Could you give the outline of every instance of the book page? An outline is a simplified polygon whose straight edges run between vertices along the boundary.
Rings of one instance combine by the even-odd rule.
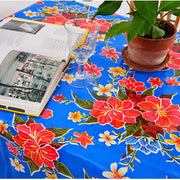
[[[31,21],[20,19],[12,18],[8,18],[6,19],[0,23],[0,49],[5,48],[8,54],[11,50],[17,50],[35,53],[47,56],[57,57],[56,58],[68,60],[69,58],[69,50],[67,42],[67,33],[63,26],[56,25],[45,23]],[[0,57],[1,60],[3,57],[1,59],[1,54]]]

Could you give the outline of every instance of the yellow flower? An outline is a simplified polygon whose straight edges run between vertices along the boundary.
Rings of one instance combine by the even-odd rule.
[[[174,134],[170,134],[170,137],[173,139],[167,139],[166,142],[172,145],[175,145],[176,149],[176,150],[180,152],[180,137],[178,137],[178,136]]]
[[[111,67],[109,71],[108,69],[108,72],[113,73],[114,76],[119,76],[117,75],[125,76],[125,74],[126,70],[124,70],[120,67],[115,67],[117,68],[113,67],[112,68]]]
[[[107,84],[104,88],[104,86],[100,84],[99,87],[94,87],[93,89],[100,92],[97,93],[97,95],[101,95],[106,94],[107,96],[111,96],[111,92],[114,92],[114,89],[110,89],[112,88],[112,85],[111,84]]]
[[[127,170],[127,167],[123,168],[120,168],[117,172],[117,163],[112,163],[110,167],[112,172],[108,171],[104,171],[103,174],[103,176],[111,179],[117,179],[128,178],[126,177],[121,177],[126,174]]]
[[[68,119],[72,119],[74,123],[75,122],[80,122],[82,117],[83,117],[80,112],[81,111],[78,111],[74,113],[73,112],[69,112],[69,114]]]
[[[15,167],[15,168],[19,173],[19,171],[24,172],[26,172],[24,170],[24,166],[20,164],[19,163],[17,159],[14,160],[10,158],[11,162],[11,165]]]
[[[8,124],[4,124],[4,122],[2,121],[0,121],[0,131],[3,135],[5,131],[6,132],[8,131],[6,129],[8,128]]]
[[[72,81],[76,80],[72,74],[70,75],[66,73],[65,74],[62,80],[63,81],[67,81],[68,83],[72,83]]]
[[[116,142],[112,139],[116,139],[117,137],[118,136],[110,135],[110,132],[109,131],[105,131],[104,134],[100,133],[99,136],[102,138],[99,138],[100,143],[101,142],[105,142],[105,143],[107,146],[111,146],[111,144],[116,144]]]
[[[48,179],[57,179],[57,178],[56,174],[52,174],[52,175],[47,172],[45,173],[47,177],[45,178]]]
[[[30,10],[22,12],[26,15],[24,16],[28,16],[32,18],[32,17],[37,16],[36,13],[37,12],[33,12]]]
[[[63,10],[62,9],[58,9],[58,7],[56,6],[52,7],[46,7],[42,9],[45,11],[47,11],[48,14],[54,13],[56,14],[60,13],[58,12]]]

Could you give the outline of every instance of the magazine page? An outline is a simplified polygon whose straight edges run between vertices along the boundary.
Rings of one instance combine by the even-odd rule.
[[[6,52],[10,52],[12,50],[16,50],[35,53],[47,56],[56,57],[56,58],[68,60],[69,58],[69,52],[67,42],[67,33],[63,26],[39,22],[36,22],[28,20],[13,18],[7,18],[0,23],[0,49],[5,48]],[[0,54],[0,59],[2,59],[1,56]]]

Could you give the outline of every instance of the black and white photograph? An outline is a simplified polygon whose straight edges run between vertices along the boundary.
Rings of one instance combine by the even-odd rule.
[[[26,21],[10,20],[10,21],[0,27],[2,29],[17,31],[22,32],[33,34],[35,34],[45,26],[46,25],[30,22]]]
[[[31,101],[40,103],[45,93],[47,88],[56,72],[60,62],[52,60],[48,57],[40,55],[20,51],[12,50],[7,55],[3,61],[0,67],[0,95]]]

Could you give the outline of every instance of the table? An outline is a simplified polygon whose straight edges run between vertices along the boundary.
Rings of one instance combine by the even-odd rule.
[[[89,64],[86,64],[86,70],[88,74],[93,74],[96,81],[94,85],[82,89],[70,87],[66,81],[72,81],[67,70],[62,80],[57,87],[40,117],[35,117],[17,114],[10,112],[0,111],[0,178],[122,178],[126,177],[131,178],[180,178],[180,111],[179,107],[180,103],[180,91],[179,87],[180,81],[180,34],[178,33],[174,44],[169,52],[171,58],[166,68],[161,71],[155,72],[142,72],[131,69],[125,65],[121,53],[122,50],[127,43],[123,35],[118,36],[105,42],[103,40],[105,34],[112,23],[130,19],[117,15],[105,17],[98,16],[96,20],[101,24],[101,28],[97,44],[96,52],[93,56],[89,58]],[[16,13],[11,16],[53,23],[57,23],[61,25],[69,18],[82,17],[91,17],[96,9],[76,2],[64,1],[40,1]],[[69,67],[75,67],[74,62]]]

